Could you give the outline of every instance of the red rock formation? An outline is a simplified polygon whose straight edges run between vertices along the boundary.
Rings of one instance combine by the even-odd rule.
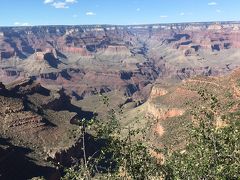
[[[160,96],[163,96],[167,94],[169,92],[165,89],[160,87],[154,86],[153,87],[151,91],[150,97],[152,98]]]
[[[83,56],[88,56],[89,53],[86,47],[93,45],[100,49],[107,47],[109,47],[105,50],[114,53],[128,53],[128,48],[125,44],[130,44],[134,45],[136,41],[146,39],[153,39],[159,41],[159,45],[164,41],[171,39],[171,42],[175,48],[181,46],[186,40],[191,40],[193,45],[199,45],[203,48],[211,49],[213,41],[218,41],[219,39],[221,43],[221,48],[224,47],[224,43],[230,43],[235,48],[239,48],[239,32],[240,23],[228,23],[205,23],[183,24],[158,25],[140,26],[117,26],[113,27],[111,26],[107,27],[95,26],[77,26],[73,28],[63,27],[38,27],[37,31],[30,28],[25,29],[25,34],[18,35],[16,29],[2,28],[0,30],[0,52],[12,52],[10,48],[17,52],[17,56],[21,57],[28,56],[35,51],[31,49],[38,49],[44,52],[47,48],[56,49],[62,52],[77,53]],[[24,27],[17,30],[24,32]],[[110,45],[119,43],[124,45]],[[11,35],[15,33],[15,39]],[[49,51],[55,55],[56,55],[53,51]]]
[[[44,60],[44,57],[45,53],[43,52],[36,52],[35,55],[35,59],[40,61]]]
[[[240,62],[234,61],[235,64],[230,67],[225,67],[229,62],[227,58],[223,61],[221,61],[221,65],[215,60],[213,65],[204,67],[201,60],[213,60],[205,58],[205,54],[214,55],[209,51],[219,51],[234,48],[240,48],[240,40],[239,23],[197,23],[183,24],[131,26],[97,26],[53,27],[36,27],[0,28],[0,30],[3,34],[0,39],[0,55],[2,59],[6,59],[12,58],[16,54],[16,68],[13,61],[8,63],[1,62],[5,67],[0,69],[0,81],[9,82],[20,77],[24,73],[28,76],[34,76],[39,82],[56,86],[64,86],[70,94],[73,88],[78,95],[89,94],[93,94],[98,91],[113,90],[124,90],[129,95],[143,90],[148,85],[152,83],[161,75],[161,78],[184,79],[198,74],[205,75],[216,75],[225,73],[236,67]],[[37,63],[35,68],[35,62],[23,64],[25,62],[18,59],[37,60],[44,60],[46,54],[51,55],[48,59],[52,60],[51,63]],[[90,65],[88,62],[78,61],[80,56],[91,58]],[[130,75],[123,77],[118,74],[125,69]],[[80,68],[82,72],[76,73],[68,70]],[[180,53],[180,59],[176,64],[175,61]],[[93,58],[99,55],[100,59],[105,61],[98,61],[98,58]],[[192,64],[190,60],[194,61]]]
[[[77,47],[64,47],[62,48],[63,52],[64,52],[76,54],[78,54],[82,56],[90,56],[90,54],[85,48]]]
[[[153,117],[158,120],[166,120],[168,118],[182,116],[185,112],[185,110],[177,108],[166,108],[158,106],[155,105],[150,102],[147,102],[147,114]]]
[[[47,48],[43,51],[36,51],[35,54],[35,58],[36,60],[40,60],[40,61],[45,59],[45,55],[47,54],[51,54],[55,59],[59,58],[57,57],[57,53],[55,49],[53,48]]]

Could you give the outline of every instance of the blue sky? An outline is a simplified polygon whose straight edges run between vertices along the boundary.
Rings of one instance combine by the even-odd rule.
[[[1,0],[0,11],[0,26],[43,25],[64,25],[97,24],[139,24],[162,23],[187,22],[214,21],[226,21],[231,20],[235,21],[240,20],[240,0],[162,0]]]

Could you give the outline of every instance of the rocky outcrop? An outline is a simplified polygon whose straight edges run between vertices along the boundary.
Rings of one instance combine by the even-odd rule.
[[[63,52],[77,54],[81,56],[91,56],[90,52],[87,52],[89,51],[85,48],[79,47],[63,47],[62,50]]]
[[[35,55],[35,59],[41,61],[45,60],[44,59],[44,57],[45,53],[43,52],[36,52]]]
[[[41,61],[47,60],[48,56],[51,56],[55,59],[59,58],[57,57],[57,53],[55,49],[50,48],[46,48],[48,49],[45,49],[45,51],[36,51],[34,55],[35,55],[35,59]]]
[[[75,149],[74,153],[77,152],[76,147],[79,143],[80,134],[78,126],[71,124],[73,123],[79,122],[79,118],[86,118],[87,113],[80,110],[82,109],[71,104],[70,97],[67,96],[63,90],[57,91],[50,91],[30,79],[26,80],[20,80],[17,82],[7,85],[7,90],[1,82],[0,86],[0,143],[2,143],[2,138],[11,139],[11,143],[16,147],[19,146],[28,148],[28,156],[34,157],[31,160],[32,164],[36,163],[48,168],[57,169],[48,161],[54,159],[54,162],[59,163],[66,164],[67,159],[58,159],[59,156],[63,156],[66,151],[69,162],[71,162],[71,158],[76,154],[71,154],[71,149]],[[38,169],[31,173],[37,175],[36,171],[40,169]],[[10,168],[11,164],[10,162],[6,167]],[[1,151],[2,144],[0,144],[0,153]],[[22,173],[26,173],[24,168]],[[22,153],[22,149],[18,151]]]
[[[153,104],[148,102],[147,111],[148,115],[153,117],[158,120],[164,120],[168,118],[176,117],[181,116],[185,113],[185,110],[177,108],[166,108],[159,106],[157,106]]]
[[[39,115],[33,112],[29,111],[26,110],[25,100],[24,96],[28,94],[28,95],[39,92],[44,92],[42,87],[39,85],[33,85],[33,82],[30,80],[22,80],[8,86],[7,90],[4,85],[0,85],[2,87],[0,91],[4,91],[0,94],[0,116],[2,129],[5,134],[12,135],[21,136],[19,137],[25,136],[22,134],[33,134],[43,130],[46,128],[44,119]],[[29,87],[32,86],[31,88]]]
[[[2,128],[2,132],[4,132],[4,134],[8,134],[10,136],[18,136],[23,137],[24,135],[22,134],[27,134],[29,135],[35,133],[44,129],[45,128],[45,124],[42,117],[34,113],[29,111],[25,111],[25,108],[21,99],[6,97],[0,96],[0,107],[1,105],[0,114],[1,124]]]
[[[151,88],[153,89],[151,91],[150,98],[152,98],[166,95],[168,92],[166,89],[159,87],[155,85]]]
[[[161,123],[157,123],[157,124],[154,130],[157,135],[159,136],[163,136],[163,135],[165,132],[164,128],[159,124]]]

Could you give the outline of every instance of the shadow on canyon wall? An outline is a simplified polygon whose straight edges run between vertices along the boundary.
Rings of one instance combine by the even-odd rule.
[[[40,176],[44,176],[47,179],[53,180],[55,179],[59,179],[60,175],[58,171],[54,168],[45,166],[41,166],[34,163],[33,159],[29,158],[28,155],[32,150],[28,148],[25,148],[12,145],[9,139],[0,138],[0,179],[7,180],[21,180],[30,179],[34,177]]]

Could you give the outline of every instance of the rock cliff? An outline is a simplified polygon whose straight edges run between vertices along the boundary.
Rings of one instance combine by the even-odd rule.
[[[31,77],[36,79],[41,83],[57,87],[61,85],[67,90],[69,95],[74,94],[81,99],[86,95],[109,91],[120,90],[124,92],[129,96],[135,95],[139,97],[146,98],[142,92],[147,89],[148,85],[153,83],[158,79],[182,80],[197,75],[221,75],[229,72],[239,66],[240,30],[240,22],[215,22],[209,23],[204,23],[157,24],[149,25],[117,26],[106,25],[99,26],[48,26],[26,27],[0,27],[0,80],[5,83],[27,77]],[[122,75],[123,71],[128,72],[128,77]]]
[[[0,137],[9,140],[13,147],[22,147],[29,148],[29,152],[26,158],[31,158],[32,166],[37,166],[36,164],[46,167],[43,174],[49,177],[54,174],[47,172],[51,169],[57,172],[56,168],[47,160],[51,159],[56,162],[60,161],[58,158],[66,151],[77,149],[76,144],[80,143],[79,142],[81,132],[78,130],[78,126],[74,125],[80,118],[89,118],[85,112],[71,104],[70,97],[66,95],[63,89],[54,91],[49,90],[36,83],[30,79],[25,79],[5,86],[0,82]],[[5,178],[5,174],[9,174],[16,172],[9,166],[13,166],[13,164],[7,162],[8,156],[12,156],[17,153],[10,150],[8,153],[6,150],[6,158],[1,159],[0,172]],[[29,175],[29,174],[37,176],[41,167],[38,167],[30,173],[26,172],[24,168],[22,168],[23,172],[15,176],[15,178],[25,174]],[[0,140],[0,152],[3,145]],[[3,164],[7,164],[3,172]],[[19,150],[20,155],[23,151]],[[68,160],[70,163],[70,154]],[[11,174],[7,176],[12,178]],[[67,163],[66,159],[63,163]],[[14,162],[18,164],[20,162]],[[87,114],[91,115],[90,112]]]

